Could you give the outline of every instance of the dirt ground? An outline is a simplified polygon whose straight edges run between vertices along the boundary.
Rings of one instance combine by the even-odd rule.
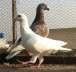
[[[68,72],[66,71],[71,72],[76,72],[76,60],[75,61],[76,58],[75,59],[71,59],[70,63],[71,61],[74,62],[75,62],[75,64],[70,64],[72,63],[68,64],[63,64],[65,63],[59,64],[50,64],[52,63],[48,64],[43,65],[45,64],[42,64],[42,65],[39,69],[33,66],[29,67],[23,67],[25,66],[21,67],[9,67],[2,65],[4,66],[0,67],[0,72]],[[63,40],[67,42],[68,42],[67,48],[68,47],[74,49],[76,49],[76,28],[72,28],[74,29],[62,29],[54,30],[50,30],[50,34],[49,37],[55,39]],[[51,60],[52,59],[48,60],[51,61]],[[57,58],[56,57],[56,59],[57,59]],[[68,58],[68,60],[69,60],[69,59]],[[68,62],[68,61],[67,60],[67,62]],[[73,61],[73,60],[74,60],[74,61]]]

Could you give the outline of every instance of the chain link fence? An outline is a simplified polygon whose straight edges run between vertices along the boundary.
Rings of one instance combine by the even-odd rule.
[[[6,39],[10,40],[12,37],[11,30],[12,32],[11,28],[12,30],[12,13],[11,9],[12,7],[11,0],[0,0],[0,32],[4,32],[5,34],[4,40],[5,39]]]
[[[45,15],[45,20],[50,30],[51,29],[66,28],[75,28],[76,26],[76,0],[16,0],[16,9],[17,13],[23,13],[27,15],[29,21],[29,25],[31,25],[35,17],[36,11],[36,7],[37,9],[38,4],[43,3],[43,2],[47,4],[50,9],[50,11],[46,12]],[[0,32],[4,32],[5,34],[5,35],[4,39],[8,40],[12,40],[12,0],[0,0]],[[19,37],[19,33],[18,31],[18,35]],[[19,26],[18,29],[19,31]]]

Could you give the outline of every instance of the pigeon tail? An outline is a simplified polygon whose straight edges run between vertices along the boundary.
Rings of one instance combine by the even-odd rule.
[[[72,49],[62,47],[58,50],[66,52],[72,51]]]

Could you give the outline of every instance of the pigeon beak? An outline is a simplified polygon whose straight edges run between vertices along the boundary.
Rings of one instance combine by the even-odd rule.
[[[44,10],[48,10],[49,12],[49,8],[46,7]]]
[[[45,9],[49,11],[49,8]]]

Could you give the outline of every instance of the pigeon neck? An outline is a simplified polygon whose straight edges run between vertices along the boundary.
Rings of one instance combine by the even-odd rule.
[[[44,22],[44,14],[42,10],[37,10],[35,21],[37,21],[41,23],[42,25]]]
[[[21,29],[22,30],[23,30],[27,33],[32,33],[32,30],[29,28],[28,21],[24,20],[21,22],[21,27],[20,25]]]

